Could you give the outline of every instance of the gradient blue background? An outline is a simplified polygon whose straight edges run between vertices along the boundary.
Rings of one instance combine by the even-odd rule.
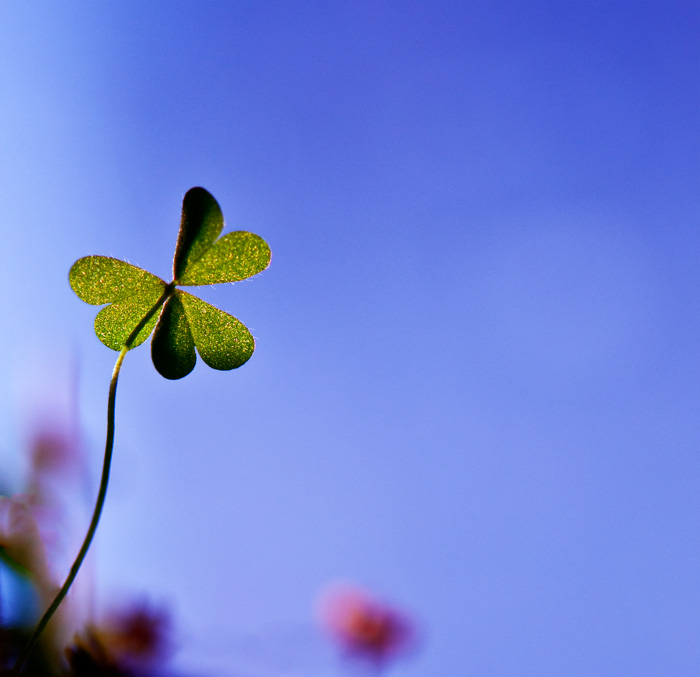
[[[146,346],[129,355],[120,381],[115,465],[93,565],[100,597],[145,593],[172,606],[183,642],[175,665],[198,675],[337,675],[334,656],[313,633],[313,601],[327,582],[345,578],[365,585],[416,615],[425,638],[420,653],[389,672],[397,677],[483,675],[697,675],[700,668],[700,228],[700,4],[694,1],[622,2],[133,2],[13,2],[0,7],[1,284],[0,423],[3,473],[17,473],[23,408],[78,364],[80,415],[96,483],[103,442],[107,383],[115,356],[91,333],[95,309],[80,302],[67,285],[67,270],[80,255],[103,254],[126,259],[166,278],[170,273],[182,195],[199,184],[217,196],[231,230],[248,229],[268,239],[274,256],[269,271],[245,283],[202,291],[202,296],[240,318],[259,340],[254,358],[236,373],[215,372],[201,363],[184,381],[168,382],[154,372]]]

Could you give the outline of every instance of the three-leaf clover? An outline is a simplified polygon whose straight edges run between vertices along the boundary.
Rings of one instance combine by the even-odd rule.
[[[90,256],[79,259],[68,273],[71,287],[82,300],[93,305],[109,304],[97,314],[94,331],[104,344],[114,350],[131,349],[143,343],[155,329],[152,341],[152,360],[159,373],[167,379],[179,379],[190,373],[196,364],[195,347],[204,362],[214,369],[227,370],[239,367],[251,357],[256,343],[248,329],[237,319],[177,287],[207,285],[243,280],[264,270],[270,263],[270,248],[260,236],[244,231],[231,232],[219,238],[224,225],[221,209],[211,193],[198,186],[188,191],[183,199],[182,215],[173,264],[173,281],[168,284],[160,278],[127,262],[104,256]]]

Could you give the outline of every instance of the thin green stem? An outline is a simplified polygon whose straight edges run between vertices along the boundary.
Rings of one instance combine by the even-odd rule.
[[[115,404],[118,378],[124,358],[131,347],[138,334],[174,291],[174,283],[165,287],[162,296],[132,331],[118,355],[113,371],[109,389],[107,413],[107,432],[103,465],[100,485],[96,502],[91,521],[81,547],[65,582],[49,607],[41,618],[24,648],[18,657],[11,674],[15,676],[20,674],[22,668],[38,641],[40,636],[70,589],[86,556],[96,531],[104,504],[108,485],[112,457],[115,427]]]
[[[120,352],[113,371],[110,385],[108,401],[107,424],[107,434],[101,481],[95,508],[86,536],[64,584],[38,623],[32,635],[19,656],[14,668],[14,674],[18,675],[24,663],[34,648],[40,636],[68,592],[84,560],[94,536],[100,518],[106,495],[112,457],[115,426],[114,422],[115,404],[118,376],[128,349],[125,345]]]

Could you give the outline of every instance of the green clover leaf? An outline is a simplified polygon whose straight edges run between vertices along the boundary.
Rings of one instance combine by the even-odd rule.
[[[172,282],[168,283],[156,276],[129,263],[106,256],[89,256],[77,260],[69,272],[70,285],[82,301],[103,307],[95,319],[95,331],[99,339],[108,347],[119,352],[111,377],[107,409],[107,431],[102,474],[94,511],[85,538],[65,581],[42,616],[16,660],[11,675],[18,675],[48,624],[70,589],[91,545],[105,502],[114,444],[117,383],[122,364],[128,351],[142,343],[153,333],[152,360],[159,373],[169,379],[179,379],[190,373],[196,364],[196,351],[211,368],[227,370],[239,367],[251,357],[255,347],[253,336],[241,321],[177,287],[215,284],[240,281],[261,272],[269,265],[271,254],[267,243],[257,235],[242,231],[220,236],[224,225],[223,216],[216,200],[204,188],[191,188],[184,197],[181,222],[174,257]],[[0,560],[14,562],[5,548],[0,546]]]
[[[157,276],[124,261],[104,256],[87,256],[76,261],[69,273],[70,285],[81,300],[94,305],[108,305],[99,312],[95,321],[96,336],[112,350],[131,349],[143,343],[152,334],[152,360],[159,373],[169,379],[179,379],[190,373],[196,364],[195,348],[204,362],[214,369],[227,370],[239,367],[251,357],[256,343],[248,330],[237,318],[176,287],[217,284],[243,280],[264,270],[270,263],[270,248],[263,239],[249,232],[237,231],[220,237],[224,224],[222,212],[217,202],[207,190],[197,187],[188,191],[183,199],[182,215],[173,264],[173,281],[168,284]]]

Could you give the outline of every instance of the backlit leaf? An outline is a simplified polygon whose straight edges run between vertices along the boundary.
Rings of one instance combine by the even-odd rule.
[[[183,377],[190,373],[194,367],[196,362],[195,345],[186,314],[181,301],[179,293],[175,292],[166,303],[162,311],[152,342],[152,358],[154,365],[159,373],[166,378],[175,380]]]
[[[176,294],[181,300],[188,318],[189,324],[196,347],[203,361],[212,368],[220,370],[229,370],[242,366],[252,355],[256,344],[249,331],[239,320],[192,295],[182,291],[176,291]]]
[[[99,339],[109,348],[118,351],[125,345],[132,332],[158,301],[161,296],[161,290],[151,290],[140,295],[114,303],[102,309],[97,315],[95,322],[95,331]],[[139,332],[129,348],[133,349],[145,341],[152,332],[158,317],[157,311]]]
[[[95,305],[109,304],[99,312],[95,320],[95,330],[99,340],[112,349],[133,348],[144,342],[155,329],[152,345],[152,359],[159,373],[170,379],[179,379],[191,372],[195,365],[197,351],[205,363],[216,369],[228,370],[241,366],[251,357],[255,347],[254,339],[245,326],[234,317],[177,288],[178,285],[195,286],[239,281],[259,273],[269,265],[271,253],[268,244],[257,235],[243,231],[230,233],[219,239],[224,223],[219,205],[210,193],[202,188],[191,188],[184,197],[180,227],[173,264],[174,279],[170,284],[142,269],[112,257],[94,256],[81,258],[72,266],[69,276],[71,287],[82,300]]]
[[[269,247],[263,239],[255,234],[243,231],[229,233],[222,237],[200,258],[189,267],[184,275],[178,280],[179,284],[189,286],[215,284],[238,281],[252,276],[264,270],[269,264],[271,255]]]
[[[180,228],[177,241],[173,265],[174,280],[178,281],[187,271],[190,266],[195,262],[210,248],[222,231],[224,223],[222,212],[217,202],[211,194],[203,188],[196,187],[189,190],[184,197],[182,211]]]
[[[74,263],[69,273],[69,281],[74,291],[83,301],[95,305],[100,305],[120,300],[124,298],[142,294],[155,295],[155,301],[162,292],[166,282],[144,270],[133,265],[114,258],[102,256],[89,256],[80,259]]]

